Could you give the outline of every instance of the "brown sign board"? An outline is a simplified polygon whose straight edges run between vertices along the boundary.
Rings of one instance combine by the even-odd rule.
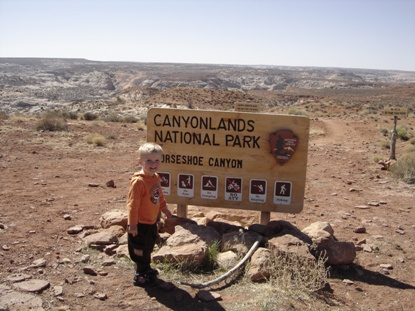
[[[403,117],[408,116],[408,108],[400,107],[384,107],[383,115],[394,116],[399,116]]]
[[[242,112],[259,112],[259,104],[255,103],[247,102],[236,102],[234,105],[234,107],[235,111]]]
[[[303,116],[285,115],[181,109],[152,108],[147,113],[147,141],[160,144],[163,148],[163,161],[160,172],[163,191],[168,202],[176,204],[254,210],[264,212],[276,212],[299,213],[303,207],[305,186],[309,130],[310,124],[308,118]]]

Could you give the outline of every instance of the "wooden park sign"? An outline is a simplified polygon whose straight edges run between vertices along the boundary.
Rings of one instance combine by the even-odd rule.
[[[383,115],[393,116],[397,116],[397,117],[401,116],[405,117],[408,116],[408,108],[402,107],[384,107]]]
[[[309,119],[303,116],[262,114],[252,113],[178,109],[153,108],[148,111],[147,120],[147,140],[162,145],[164,153],[160,175],[162,182],[162,188],[168,202],[184,206],[191,205],[253,210],[269,213],[275,212],[298,213],[302,211],[305,188],[306,170],[309,130]]]

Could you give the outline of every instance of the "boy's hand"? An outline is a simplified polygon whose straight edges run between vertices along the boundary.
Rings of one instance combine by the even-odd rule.
[[[165,215],[167,218],[168,219],[172,217],[172,216],[171,212],[167,209],[164,211],[162,211]]]
[[[133,226],[129,225],[128,226],[128,233],[132,235],[133,236],[137,236],[138,233],[137,226],[131,225]]]

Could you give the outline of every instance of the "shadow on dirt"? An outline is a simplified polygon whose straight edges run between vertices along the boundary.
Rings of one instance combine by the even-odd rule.
[[[335,278],[346,278],[352,281],[357,281],[371,285],[386,286],[393,288],[400,289],[415,289],[415,286],[405,283],[396,280],[386,275],[379,272],[375,271],[368,270],[360,266],[355,265],[351,265],[344,270],[344,267],[340,268],[336,268],[332,267],[331,273],[330,277]]]
[[[222,311],[226,310],[220,305],[218,301],[213,300],[208,302],[200,301],[197,297],[193,297],[190,293],[184,290],[177,287],[174,287],[168,290],[162,288],[164,281],[160,280],[158,286],[149,287],[145,289],[149,297],[155,298],[159,303],[172,310],[177,311],[196,311],[201,310]]]

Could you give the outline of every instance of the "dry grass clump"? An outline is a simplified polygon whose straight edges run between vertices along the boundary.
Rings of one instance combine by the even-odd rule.
[[[102,135],[97,133],[93,133],[86,136],[85,135],[85,139],[86,143],[91,144],[92,144],[98,147],[102,147],[106,145],[106,138]]]
[[[266,283],[253,283],[241,284],[241,290],[245,289],[249,292],[256,293],[250,298],[237,306],[241,309],[272,311],[279,310],[298,310],[297,307],[301,301],[301,306],[308,309],[313,307],[314,304],[319,304],[316,292],[323,287],[327,283],[328,271],[324,264],[324,259],[322,258],[314,262],[295,254],[280,253],[271,255],[267,266],[272,275]]]
[[[140,131],[144,131],[146,129],[145,120],[141,120],[137,122],[137,129]]]
[[[68,129],[66,121],[66,119],[62,114],[61,112],[57,111],[50,111],[43,113],[43,114],[40,119],[36,124],[36,129],[39,131],[65,131]]]
[[[310,259],[302,257],[296,254],[280,253],[271,255],[271,275],[270,282],[276,287],[282,289],[286,292],[289,292],[294,294],[299,292],[308,293],[314,292],[322,288],[327,283],[328,271],[324,264],[324,259],[323,257],[313,263]]]
[[[0,120],[7,120],[9,117],[7,113],[3,111],[0,111]]]
[[[413,181],[415,182],[415,152],[411,152],[404,154],[402,157],[398,158],[397,162],[390,167],[390,170],[395,178],[410,182]]]

